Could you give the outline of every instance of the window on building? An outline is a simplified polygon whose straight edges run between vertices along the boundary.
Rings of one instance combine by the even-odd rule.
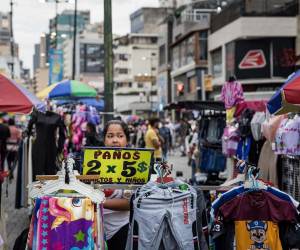
[[[128,61],[128,54],[119,54],[119,60],[126,61]]]
[[[99,44],[81,44],[80,47],[80,71],[82,72],[97,73],[104,72],[104,60],[103,53],[100,52],[104,50],[104,46]]]
[[[179,62],[179,51],[180,47],[178,45],[174,47],[173,46],[172,55],[173,61],[173,65],[172,65],[174,70],[178,69],[180,67]]]
[[[222,49],[220,48],[211,53],[212,63],[212,73],[214,77],[220,77],[222,74]]]
[[[183,66],[187,65],[187,40],[184,40],[181,44],[181,66]]]
[[[143,88],[143,83],[139,82],[138,81],[137,87],[139,88]]]
[[[132,82],[128,82],[128,87],[131,88],[132,86]]]
[[[156,38],[158,37],[151,37],[151,44],[156,44],[158,39]]]
[[[195,75],[194,77],[188,78],[188,88],[190,93],[194,93],[197,92],[197,78]]]
[[[189,64],[193,62],[194,62],[195,45],[194,42],[194,35],[190,36],[187,40],[187,64]]]
[[[119,74],[128,74],[128,69],[126,68],[119,68]]]
[[[199,59],[202,60],[207,60],[208,54],[208,47],[207,40],[208,32],[206,31],[200,31],[199,34]]]
[[[163,46],[162,44],[159,48],[159,65],[162,65],[166,63],[166,48],[165,43]]]

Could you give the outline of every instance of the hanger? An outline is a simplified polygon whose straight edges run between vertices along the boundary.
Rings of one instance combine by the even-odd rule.
[[[251,166],[248,170],[248,180],[244,183],[244,187],[245,189],[249,189],[250,191],[257,190],[267,189],[267,187],[262,181],[258,180],[257,181],[259,169],[252,167]]]
[[[162,161],[164,162],[160,162],[154,163],[154,171],[157,173],[158,177],[156,180],[157,183],[161,183],[162,184],[170,182],[174,180],[172,177],[168,176],[169,175],[172,173],[173,165],[168,165],[166,161]]]
[[[104,203],[105,196],[103,192],[95,189],[89,185],[85,184],[78,180],[77,180],[75,175],[73,171],[73,166],[75,162],[72,158],[68,158],[66,162],[63,162],[64,169],[58,174],[58,179],[56,180],[47,181],[45,184],[39,183],[33,183],[29,188],[31,187],[29,194],[31,198],[38,198],[46,195],[50,195],[57,192],[61,190],[70,190],[75,191],[85,197],[90,198],[93,202],[98,203]]]

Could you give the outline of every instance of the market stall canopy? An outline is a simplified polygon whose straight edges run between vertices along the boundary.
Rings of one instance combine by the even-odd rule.
[[[215,101],[181,101],[177,102],[171,103],[164,107],[164,110],[180,109],[195,110],[210,110],[221,111],[225,111],[225,107],[223,102]]]
[[[40,111],[45,111],[45,104],[42,102],[28,90],[24,87],[10,79],[6,77],[2,74],[0,74],[0,112],[9,112],[21,114],[29,114],[35,108]]]
[[[77,81],[73,80],[63,80],[63,81],[53,84],[49,86],[43,90],[38,93],[37,96],[42,99],[49,98],[49,99],[62,98],[77,98],[92,97],[96,97],[97,93],[96,89],[82,82]]]
[[[289,76],[288,78],[282,87],[272,96],[267,105],[268,110],[272,114],[278,115],[290,112],[299,112],[300,110],[300,70],[298,70],[298,71]]]
[[[95,107],[98,111],[104,111],[104,101],[102,100],[98,100],[95,98],[81,98],[74,100],[75,99],[63,100],[58,100],[54,102],[58,105],[79,104],[84,104],[86,105]]]

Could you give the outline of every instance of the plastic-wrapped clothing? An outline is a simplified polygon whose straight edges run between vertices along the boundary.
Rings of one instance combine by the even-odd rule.
[[[251,127],[252,135],[255,141],[258,141],[262,139],[262,130],[261,126],[264,121],[265,121],[266,117],[265,113],[263,112],[256,112],[253,117],[251,121]]]

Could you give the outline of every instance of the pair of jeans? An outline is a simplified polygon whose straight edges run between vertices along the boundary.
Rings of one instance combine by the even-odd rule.
[[[159,250],[163,244],[165,249],[176,250],[188,250],[199,249],[199,244],[197,228],[196,204],[197,200],[197,194],[194,188],[189,187],[185,190],[180,190],[179,185],[183,182],[173,182],[164,184],[161,186],[153,182],[149,182],[137,191],[136,195],[132,202],[133,209],[133,213],[131,214],[129,232],[126,249],[129,250]]]
[[[224,170],[226,166],[226,158],[222,153],[217,150],[215,150],[208,148],[202,148],[201,151],[201,159],[200,163],[201,163],[200,167],[201,171],[206,172],[217,172],[224,171]]]

